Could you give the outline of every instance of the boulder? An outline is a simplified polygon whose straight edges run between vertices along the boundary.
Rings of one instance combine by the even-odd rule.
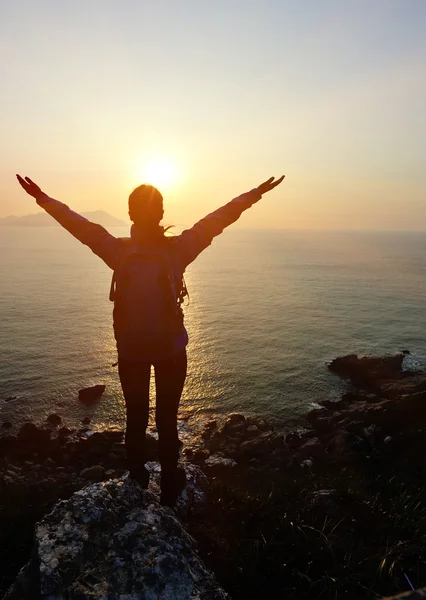
[[[93,465],[95,466],[88,467],[84,469],[80,472],[80,477],[89,481],[98,482],[103,481],[105,474],[105,470],[103,466],[99,465]]]
[[[263,457],[275,449],[283,446],[284,442],[283,435],[270,431],[265,431],[255,438],[242,442],[235,450],[235,456],[246,459]]]
[[[52,425],[59,425],[62,421],[61,417],[57,414],[56,413],[52,413],[46,418],[46,422],[47,422]]]
[[[231,458],[228,458],[213,454],[205,461],[205,466],[209,468],[221,467],[228,468],[232,468],[237,466],[237,462]]]
[[[44,429],[39,428],[34,424],[30,422],[26,422],[20,429],[17,438],[19,444],[30,447],[35,447],[44,446],[48,444],[50,440],[50,432]]]
[[[228,435],[235,436],[245,431],[246,425],[246,420],[244,416],[240,414],[231,414],[227,419],[223,427],[223,433]]]
[[[248,427],[255,426],[262,431],[272,430],[271,429],[271,425],[267,423],[263,417],[257,416],[251,416],[246,419],[246,423]]]
[[[372,382],[382,379],[400,379],[403,375],[402,367],[404,356],[403,354],[397,354],[393,356],[365,357],[358,358],[358,355],[349,355],[334,359],[328,366],[331,371],[343,377],[345,377],[357,384]]]
[[[0,457],[5,456],[7,455],[17,447],[17,439],[15,436],[9,435],[5,435],[1,437],[0,438]]]
[[[58,435],[63,438],[65,438],[69,436],[72,432],[72,430],[65,426],[63,427],[61,427],[58,431]]]
[[[95,401],[100,398],[106,389],[106,385],[97,385],[89,387],[83,388],[79,390],[78,394],[81,401],[89,403]]]
[[[75,493],[69,500],[60,502],[36,525],[34,538],[35,542],[31,560],[19,573],[17,579],[6,594],[4,600],[35,600],[43,598],[86,598],[92,600],[154,598],[161,600],[173,600],[195,598],[202,600],[225,600],[229,598],[197,555],[193,539],[188,535],[172,509],[160,506],[151,490],[142,491],[136,482],[126,477],[90,485]]]
[[[298,447],[302,444],[302,440],[299,434],[295,432],[292,432],[287,435],[285,439],[285,443],[292,449],[294,449]]]
[[[212,434],[217,430],[217,421],[215,420],[209,420],[204,426],[202,434],[201,432],[201,437],[206,440],[210,438],[211,438]]]
[[[325,449],[322,443],[317,437],[312,437],[314,438],[309,439],[301,446],[297,450],[297,456],[299,460],[312,459],[316,459],[324,457],[325,453]]]

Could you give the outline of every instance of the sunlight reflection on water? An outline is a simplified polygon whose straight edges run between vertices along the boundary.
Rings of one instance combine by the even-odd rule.
[[[287,420],[302,415],[317,398],[338,396],[343,384],[327,372],[324,364],[336,355],[358,352],[362,354],[391,353],[408,348],[419,365],[424,365],[426,314],[426,234],[326,234],[299,232],[258,232],[238,231],[224,233],[189,269],[186,277],[191,297],[190,305],[186,308],[186,323],[190,338],[188,378],[182,399],[181,413],[193,413],[193,421],[234,412],[259,413],[272,419]],[[0,300],[1,319],[0,378],[0,399],[17,395],[20,399],[0,405],[3,419],[18,423],[28,419],[39,420],[56,411],[70,427],[77,425],[84,416],[89,416],[96,427],[124,425],[125,413],[116,367],[110,366],[117,360],[111,324],[112,306],[108,299],[111,272],[89,251],[61,229],[29,230],[3,228],[0,240],[0,277],[6,284]],[[89,408],[78,403],[79,388],[100,383],[108,385],[104,398]],[[154,399],[155,391],[152,379],[151,394]]]

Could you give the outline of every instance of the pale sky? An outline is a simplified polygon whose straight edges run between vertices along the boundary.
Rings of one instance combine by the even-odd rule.
[[[103,209],[120,218],[126,217],[128,196],[133,187],[144,182],[144,164],[154,158],[169,160],[176,170],[175,183],[160,188],[165,198],[165,221],[184,228],[225,202],[274,175],[286,174],[286,181],[241,218],[241,227],[369,229],[426,229],[426,0],[72,0],[0,0],[0,74],[2,83],[0,149],[0,217],[39,211],[15,182],[15,172],[30,176],[50,195],[64,201],[77,211]]]

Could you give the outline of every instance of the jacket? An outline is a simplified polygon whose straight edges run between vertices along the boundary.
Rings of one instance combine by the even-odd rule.
[[[198,222],[192,227],[173,238],[173,244],[170,244],[170,255],[176,280],[181,280],[186,267],[195,260],[198,255],[212,243],[214,237],[222,233],[225,228],[237,221],[243,212],[259,200],[261,196],[256,188],[227,203]],[[65,204],[46,195],[38,197],[36,202],[63,227],[82,243],[86,245],[113,270],[117,268],[123,248],[122,240],[113,236],[103,226],[91,222],[72,210]],[[157,361],[166,358],[183,350],[188,342],[188,333],[182,324],[182,330],[176,339],[172,349],[168,351],[168,356],[157,356]],[[137,357],[127,355],[125,349],[117,347],[119,360],[137,360]],[[130,233],[131,239],[138,244],[138,228],[132,224]]]

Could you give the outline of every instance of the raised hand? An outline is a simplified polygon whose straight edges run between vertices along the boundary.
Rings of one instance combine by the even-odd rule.
[[[18,174],[16,176],[19,182],[22,187],[28,194],[37,199],[45,195],[37,184],[34,183],[29,177],[25,177],[25,179]]]
[[[261,195],[265,194],[265,193],[270,191],[280,184],[286,176],[284,175],[275,181],[274,182],[275,177],[272,177],[257,187],[257,189]]]

